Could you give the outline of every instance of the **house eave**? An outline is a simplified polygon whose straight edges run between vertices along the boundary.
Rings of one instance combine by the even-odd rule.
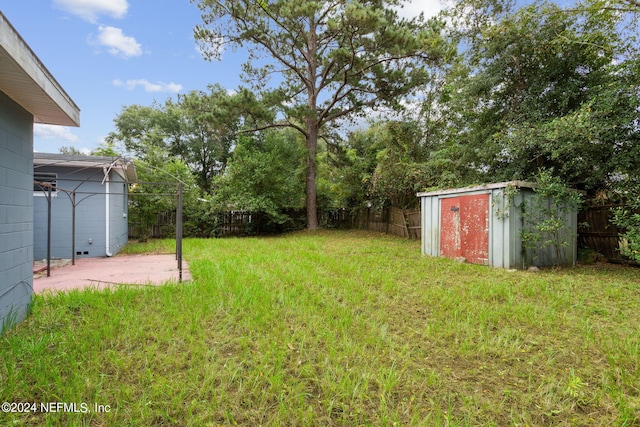
[[[1,11],[0,13],[0,62],[2,66],[0,70],[0,90],[27,111],[33,115],[35,123],[80,127],[80,109],[74,102],[25,42]]]

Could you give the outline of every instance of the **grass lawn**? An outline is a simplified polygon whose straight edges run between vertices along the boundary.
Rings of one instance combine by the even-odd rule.
[[[0,425],[97,426],[236,426],[446,426],[636,426],[640,425],[640,269],[598,265],[537,272],[512,272],[421,256],[419,243],[372,233],[324,231],[265,238],[185,240],[184,247],[194,280],[187,284],[69,293],[36,297],[29,318],[0,337],[0,402],[36,402],[38,413],[0,413]],[[40,403],[76,403],[76,412],[42,413]],[[128,249],[134,251],[172,249],[172,240]],[[102,405],[103,412],[96,412],[94,404]]]

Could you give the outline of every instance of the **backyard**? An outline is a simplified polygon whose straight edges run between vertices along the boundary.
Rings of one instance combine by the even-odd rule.
[[[640,269],[600,264],[534,272],[501,270],[421,256],[419,242],[365,232],[322,231],[293,233],[275,237],[184,240],[184,252],[194,279],[188,283],[98,291],[75,291],[36,297],[28,320],[0,336],[0,402],[14,403],[12,412],[0,411],[0,425],[96,426],[129,425],[225,426],[229,425],[268,426],[506,426],[640,426]],[[127,252],[172,252],[174,241],[165,240],[127,246]]]

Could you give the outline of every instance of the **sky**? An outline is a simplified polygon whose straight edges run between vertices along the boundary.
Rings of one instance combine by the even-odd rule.
[[[173,0],[160,2],[145,0],[41,0],[37,1],[5,0],[0,4],[0,9],[62,87],[80,108],[80,128],[35,124],[34,129],[34,151],[57,153],[62,146],[72,146],[86,153],[102,144],[106,136],[114,130],[114,120],[124,107],[136,104],[150,107],[155,101],[162,104],[169,98],[195,90],[206,90],[208,85],[217,83],[231,91],[240,85],[241,64],[247,60],[245,52],[224,51],[221,61],[210,62],[202,58],[193,36],[193,28],[202,22],[198,8],[188,0]],[[412,17],[423,11],[427,17],[434,15],[442,8],[440,0],[413,0],[400,11],[401,16]]]

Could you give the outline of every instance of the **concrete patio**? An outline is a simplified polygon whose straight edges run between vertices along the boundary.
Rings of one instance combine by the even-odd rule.
[[[51,268],[51,277],[46,277],[46,271],[40,273],[41,277],[34,278],[33,285],[35,293],[63,291],[90,287],[99,289],[124,285],[141,285],[156,286],[171,282],[179,282],[179,273],[175,254],[161,254],[159,255],[119,255],[107,258],[84,258],[76,259],[75,265],[68,264],[61,267]],[[187,262],[183,260],[182,280],[187,281],[191,279],[189,268]]]

